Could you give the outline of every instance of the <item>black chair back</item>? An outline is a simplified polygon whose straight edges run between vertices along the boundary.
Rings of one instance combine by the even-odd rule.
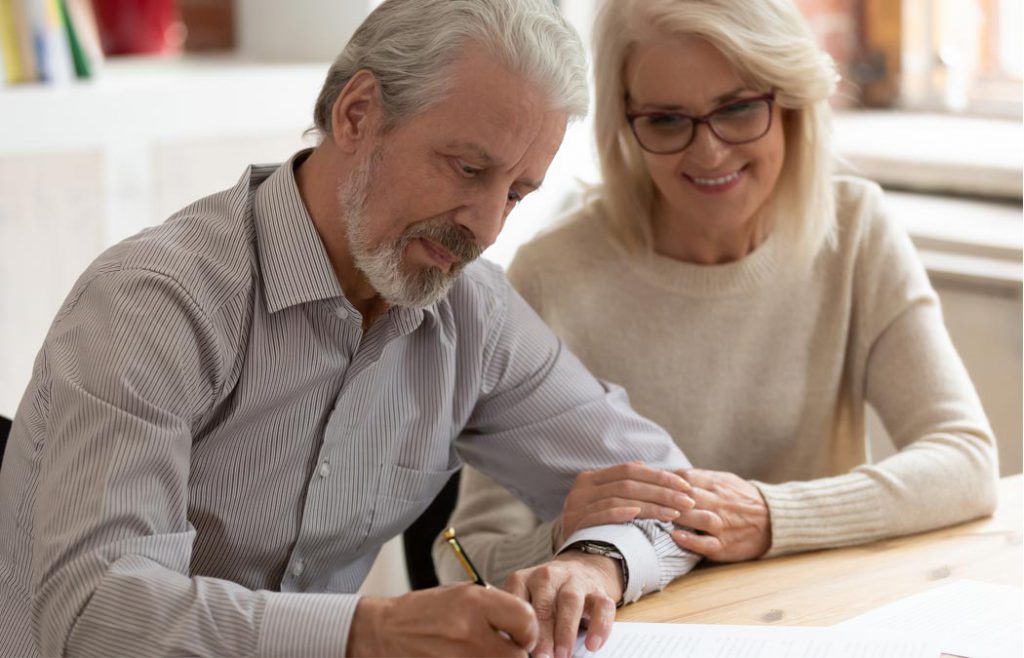
[[[432,548],[434,540],[445,528],[456,504],[461,471],[456,471],[431,504],[423,513],[403,534],[403,544],[405,555],[406,567],[411,589],[416,590],[429,588],[439,585],[432,559]]]
[[[12,426],[12,421],[6,417],[0,416],[0,466],[2,466],[3,458],[6,446],[8,436]]]

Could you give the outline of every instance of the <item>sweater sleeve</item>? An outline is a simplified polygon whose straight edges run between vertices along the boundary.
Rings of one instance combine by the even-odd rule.
[[[458,530],[460,542],[472,557],[474,565],[489,582],[500,584],[513,571],[535,565],[551,559],[553,554],[552,522],[541,521],[531,510],[495,481],[470,466],[465,466],[461,476],[458,503],[449,524]],[[466,580],[467,576],[443,539],[439,536],[433,544],[433,559],[439,579],[444,584]]]
[[[767,556],[860,543],[947,526],[991,513],[996,506],[997,456],[994,438],[972,383],[944,325],[938,300],[908,236],[881,212],[881,190],[871,188],[860,211],[867,214],[854,277],[855,331],[851,351],[863,360],[864,399],[877,410],[899,453],[876,464],[859,466],[847,475],[774,485],[756,483],[768,503],[772,519],[773,545]]]
[[[529,251],[531,246],[527,244],[520,248],[507,271],[507,277],[509,281],[519,294],[546,323],[549,319],[545,315],[542,300],[542,294],[541,281],[536,268],[531,265],[530,260],[531,256]]]

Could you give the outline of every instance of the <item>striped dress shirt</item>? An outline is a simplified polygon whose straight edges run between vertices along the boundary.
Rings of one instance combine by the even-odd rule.
[[[293,172],[302,152],[284,165],[250,167],[234,187],[191,204],[167,221],[107,250],[80,277],[53,322],[18,410],[0,479],[0,652],[6,655],[343,655],[361,584],[382,544],[411,524],[464,459],[511,489],[543,517],[555,516],[578,471],[639,459],[668,469],[687,466],[685,458],[663,430],[632,411],[622,390],[593,378],[508,285],[499,268],[482,261],[469,266],[443,300],[426,309],[392,308],[364,334],[360,315],[346,299],[298,191]],[[694,558],[676,548],[660,523],[591,528],[585,536],[612,542],[627,557],[629,601],[693,567]]]

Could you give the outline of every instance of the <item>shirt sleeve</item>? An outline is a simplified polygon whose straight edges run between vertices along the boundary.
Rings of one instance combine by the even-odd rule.
[[[551,521],[561,512],[562,503],[579,472],[639,460],[654,467],[673,470],[690,466],[688,461],[664,429],[633,411],[623,388],[595,379],[514,290],[504,280],[503,293],[506,303],[485,353],[481,396],[457,447],[465,459],[530,507],[542,520]],[[671,528],[638,521],[626,527],[605,526],[589,529],[589,537],[613,544],[624,555],[631,578],[625,590],[637,596],[659,590],[666,583],[690,570],[696,561],[675,545],[669,534]],[[538,542],[536,535],[522,542]]]
[[[221,331],[182,286],[166,276],[150,271],[109,271],[96,276],[76,290],[55,321],[41,355],[47,436],[43,445],[34,509],[32,571],[34,633],[42,655],[343,655],[358,597],[257,592],[226,580],[188,575],[195,532],[187,518],[192,433],[223,384]]]
[[[881,209],[881,190],[871,189],[863,210],[869,217],[858,258],[855,297],[857,323],[852,351],[863,356],[865,399],[876,410],[899,451],[886,460],[856,468],[851,473],[811,481],[774,484],[756,483],[769,504],[772,520],[773,543],[769,556],[873,541],[954,524],[991,513],[995,509],[998,478],[997,453],[993,435],[969,376],[945,328],[936,294],[908,236]]]

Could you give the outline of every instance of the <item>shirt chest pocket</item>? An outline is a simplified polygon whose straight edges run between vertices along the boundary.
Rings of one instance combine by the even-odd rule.
[[[460,465],[440,470],[421,470],[393,464],[385,469],[377,486],[377,491],[367,542],[382,543],[404,531],[424,511],[455,472],[459,469]]]

